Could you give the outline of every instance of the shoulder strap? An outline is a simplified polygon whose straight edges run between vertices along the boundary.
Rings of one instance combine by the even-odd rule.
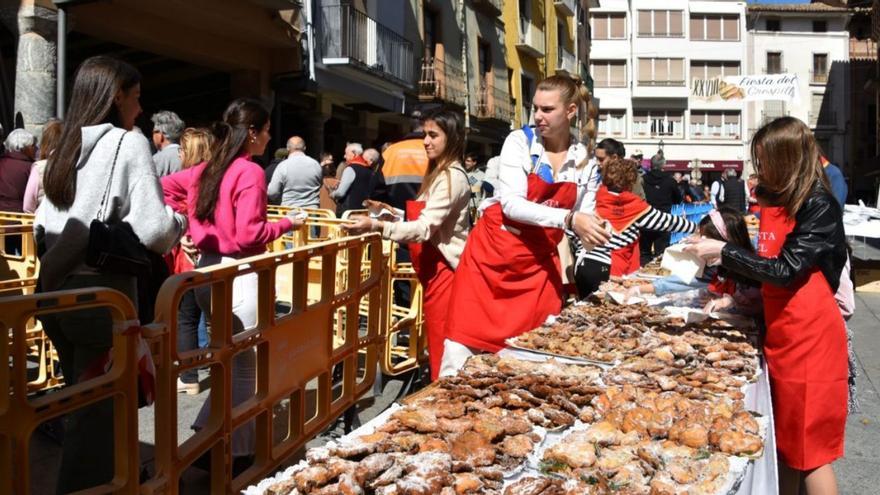
[[[100,221],[104,221],[104,210],[109,194],[112,183],[115,167],[122,142],[128,131],[124,131],[120,138],[116,148],[107,184],[102,198],[96,218]]]
[[[470,191],[470,184],[469,177],[463,169],[459,167],[450,167],[450,169],[455,170],[463,174],[468,185],[469,194],[470,202],[469,200],[468,217],[469,227],[473,228],[474,224],[474,215],[476,211],[478,206],[475,201],[475,197],[472,191]]]
[[[524,125],[522,128],[527,140],[528,151],[530,155],[532,163],[532,173],[537,169],[538,163],[540,157],[537,155],[531,154],[531,148],[535,138],[534,130],[528,125]]]

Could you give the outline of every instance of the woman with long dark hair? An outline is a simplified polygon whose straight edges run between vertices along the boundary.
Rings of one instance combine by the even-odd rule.
[[[160,254],[169,251],[186,227],[186,219],[164,206],[160,184],[155,172],[147,139],[140,133],[130,132],[140,112],[140,73],[129,64],[109,57],[99,56],[87,59],[77,70],[64,126],[56,149],[48,158],[43,180],[45,199],[37,211],[35,229],[38,241],[46,249],[40,260],[40,287],[42,291],[101,286],[122,291],[138,307],[137,282],[133,275],[98,272],[85,265],[91,220],[127,222],[146,248]],[[57,488],[60,494],[109,482],[113,477],[113,402],[109,399],[67,415],[61,467]],[[112,317],[106,307],[51,315],[41,318],[46,332],[58,351],[67,386],[73,385],[94,360],[107,352],[112,344]]]
[[[440,111],[426,116],[424,124],[424,144],[429,160],[428,170],[416,200],[407,202],[406,222],[384,221],[363,217],[352,224],[342,226],[351,234],[359,234],[372,231],[381,232],[385,239],[408,243],[413,264],[424,290],[424,323],[428,337],[428,348],[432,380],[437,378],[442,355],[447,313],[454,273],[465,245],[470,226],[469,210],[470,188],[467,174],[460,162],[464,151],[464,127],[460,115],[450,111]],[[386,209],[394,209],[384,204]]]
[[[186,204],[189,221],[189,233],[199,253],[198,267],[204,267],[264,253],[267,245],[288,231],[302,225],[302,221],[291,216],[275,222],[267,222],[267,188],[263,169],[250,158],[263,154],[270,138],[269,111],[254,99],[237,99],[228,106],[221,121],[212,126],[215,142],[209,160],[180,172],[162,178],[166,203],[173,206]],[[236,276],[232,290],[233,333],[237,333],[254,326],[257,321],[257,273]],[[239,353],[233,360],[232,379],[232,405],[237,406],[255,392],[256,357],[253,351]],[[255,422],[251,421],[236,430],[232,437],[232,452],[234,457],[247,458],[255,452]],[[211,401],[205,401],[193,427],[199,430],[207,423]],[[210,315],[210,290],[201,290],[196,296],[205,315]],[[223,344],[212,341],[211,346]]]
[[[802,482],[808,494],[837,494],[837,485],[831,462],[843,456],[847,414],[848,376],[847,344],[845,325],[835,297],[848,256],[841,207],[832,194],[813,134],[805,124],[796,118],[782,117],[761,128],[752,139],[752,159],[758,173],[759,198],[762,202],[758,248],[756,253],[724,241],[705,238],[686,248],[705,259],[720,259],[722,268],[761,282],[766,329],[764,352],[768,365],[773,403],[776,440],[781,462],[780,494],[797,494]]]

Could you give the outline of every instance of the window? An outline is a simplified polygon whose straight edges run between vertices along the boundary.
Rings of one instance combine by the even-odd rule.
[[[693,14],[690,19],[690,40],[739,41],[739,17],[735,15],[715,15]]]
[[[608,110],[600,112],[598,119],[598,135],[601,137],[618,136],[616,137],[624,136],[625,132],[626,115],[625,110]]]
[[[811,93],[811,109],[809,115],[809,123],[810,127],[825,126],[834,126],[836,117],[835,113],[831,107],[832,95],[827,89],[824,93]]]
[[[683,32],[682,19],[683,11],[657,10],[638,10],[638,34],[641,36],[666,37],[683,37]]]
[[[828,79],[828,54],[823,54],[813,53],[813,67],[811,73],[811,82],[822,84],[827,83]]]
[[[435,11],[428,9],[426,9],[424,13],[424,42],[425,58],[432,59],[435,55],[437,46],[440,42],[439,31],[439,14]]]
[[[639,70],[638,79],[639,85],[646,86],[684,86],[684,59],[648,58],[639,58]]]
[[[782,67],[782,52],[767,52],[766,74],[779,74],[783,72]]]
[[[731,139],[740,139],[740,112],[698,111],[691,111],[690,136],[695,137]]]
[[[593,39],[626,39],[626,18],[624,13],[612,13],[604,14],[602,13],[592,14],[592,21]]]
[[[771,31],[776,32],[781,31],[781,19],[765,19],[765,26],[767,31]]]
[[[827,32],[827,20],[813,20],[812,23],[812,32],[822,33]]]
[[[764,108],[762,112],[762,124],[765,124],[777,118],[788,115],[785,108],[785,102],[780,100],[768,100],[764,102]]]
[[[626,74],[626,61],[622,60],[591,60],[590,74],[593,78],[595,87],[626,87],[627,83]]]
[[[481,38],[478,38],[478,62],[480,73],[485,77],[492,72],[491,48],[489,43]]]
[[[679,111],[633,111],[633,136],[656,136],[683,137],[683,131],[682,127],[683,117],[683,112]]]
[[[691,80],[698,79],[708,79],[721,78],[740,75],[740,63],[737,61],[692,61],[690,67],[691,71],[690,74]]]
[[[534,84],[532,78],[522,73],[521,78],[521,87],[522,117],[523,125],[531,123],[532,107],[532,103],[531,99],[534,93]]]

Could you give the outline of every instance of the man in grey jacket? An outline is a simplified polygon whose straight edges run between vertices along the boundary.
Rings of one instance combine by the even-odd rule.
[[[268,196],[271,203],[291,207],[301,207],[318,208],[320,203],[320,189],[322,185],[323,172],[319,163],[304,153],[306,146],[304,140],[298,136],[293,136],[287,141],[288,158],[277,165],[268,186]]]
[[[161,111],[150,117],[154,125],[152,136],[153,143],[158,151],[153,155],[153,159],[158,177],[162,177],[180,171],[181,163],[179,140],[185,128],[185,124],[176,113],[169,111]]]

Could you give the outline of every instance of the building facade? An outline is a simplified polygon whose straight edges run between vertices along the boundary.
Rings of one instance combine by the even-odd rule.
[[[847,24],[850,14],[848,8],[819,3],[805,4],[760,4],[748,5],[750,38],[749,59],[754,73],[785,73],[798,75],[800,100],[793,102],[769,101],[749,103],[751,118],[748,124],[750,134],[772,119],[785,115],[796,117],[811,126],[825,155],[844,170],[849,170],[849,143],[847,135],[850,119],[850,73],[849,69],[850,39]]]
[[[706,181],[728,168],[741,170],[748,156],[745,129],[749,114],[742,100],[706,101],[691,96],[695,82],[748,73],[747,56],[746,5],[744,1],[704,1],[670,0],[661,3],[648,0],[602,0],[600,8],[590,10],[592,37],[590,69],[599,106],[598,139],[613,138],[625,143],[628,154],[642,154],[646,161],[661,148],[667,161],[666,170],[690,173]]]

